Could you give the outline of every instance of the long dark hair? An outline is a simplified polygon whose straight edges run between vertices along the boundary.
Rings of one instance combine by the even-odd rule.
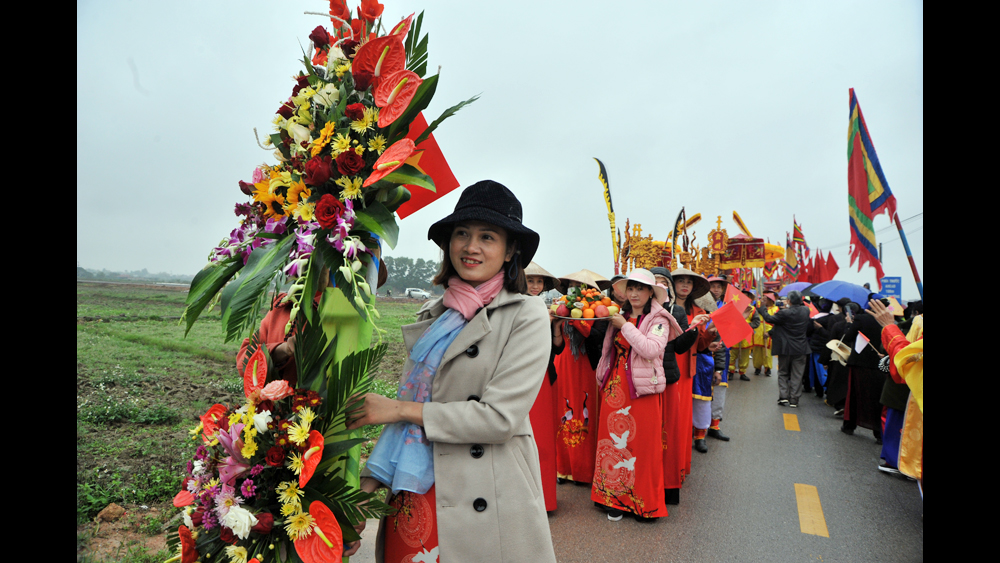
[[[655,292],[652,292],[640,316],[650,314],[652,302],[655,298]],[[626,284],[626,289],[634,287],[652,287],[641,282],[633,280],[628,280]],[[631,317],[632,311],[631,301],[627,300],[622,307],[622,311],[629,314]]]
[[[512,259],[503,263],[502,270],[504,277],[504,287],[512,293],[527,294],[527,285],[525,273],[520,258],[520,245],[518,240],[509,237],[507,243],[507,251],[515,250]],[[458,276],[450,257],[450,244],[446,243],[442,251],[443,255],[440,266],[439,271],[432,280],[433,284],[447,288],[448,279],[453,276]]]

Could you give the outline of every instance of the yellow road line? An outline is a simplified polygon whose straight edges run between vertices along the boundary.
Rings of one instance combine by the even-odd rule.
[[[794,431],[800,431],[800,429],[797,418],[796,414],[783,413],[784,423],[785,430]]]
[[[810,534],[829,538],[829,535],[816,486],[795,483],[795,490],[800,523],[800,528],[802,533]]]

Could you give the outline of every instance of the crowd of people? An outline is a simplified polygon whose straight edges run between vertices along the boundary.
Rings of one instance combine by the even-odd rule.
[[[870,430],[882,450],[878,470],[922,481],[922,301],[911,302],[906,309],[889,309],[889,301],[873,293],[864,304],[845,298],[834,301],[792,290],[782,297],[768,290],[758,297],[751,289],[735,287],[752,304],[743,313],[753,335],[727,348],[707,314],[725,303],[729,282],[725,276],[706,277],[686,269],[637,269],[606,282],[585,270],[559,278],[533,262],[526,269],[529,293],[536,296],[553,289],[566,293],[571,286],[603,290],[621,310],[606,320],[567,319],[550,312],[551,352],[546,377],[530,415],[540,453],[546,511],[557,510],[555,486],[566,483],[590,487],[593,503],[615,522],[627,514],[644,523],[667,515],[667,506],[678,504],[685,477],[690,474],[692,451],[708,452],[708,438],[730,441],[721,429],[729,380],[750,381],[751,365],[755,376],[772,377],[772,368],[778,374],[778,407],[798,408],[803,392],[812,393],[829,405],[833,417],[842,418],[842,432],[852,435],[858,426]],[[892,363],[894,351],[916,341],[920,347],[920,375],[905,379]]]

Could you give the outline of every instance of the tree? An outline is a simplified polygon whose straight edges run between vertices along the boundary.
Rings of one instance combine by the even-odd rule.
[[[400,257],[384,256],[383,261],[385,262],[388,275],[388,279],[380,291],[384,292],[388,290],[401,297],[407,287],[416,287],[432,291],[432,279],[437,273],[439,266],[438,262],[419,258],[415,261],[407,257]]]

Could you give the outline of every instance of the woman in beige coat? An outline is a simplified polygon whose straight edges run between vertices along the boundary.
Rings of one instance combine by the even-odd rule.
[[[538,247],[538,235],[521,224],[521,205],[507,187],[485,180],[464,190],[453,214],[432,225],[428,236],[445,251],[441,270],[434,282],[446,286],[445,297],[429,302],[419,311],[417,323],[403,327],[404,342],[409,352],[399,401],[369,393],[351,428],[368,424],[409,425],[403,435],[426,444],[432,460],[430,489],[422,493],[419,487],[405,488],[410,474],[394,463],[375,463],[376,451],[362,472],[361,489],[370,492],[384,485],[392,490],[386,501],[406,509],[381,520],[376,545],[376,560],[397,563],[401,541],[412,548],[408,555],[421,554],[430,561],[436,554],[440,563],[476,561],[555,561],[543,498],[538,455],[528,415],[545,375],[550,349],[549,317],[542,300],[527,297],[523,271]],[[467,319],[442,354],[429,383],[430,397],[406,401],[405,390],[421,363],[435,363],[415,351],[439,321],[457,312]]]

